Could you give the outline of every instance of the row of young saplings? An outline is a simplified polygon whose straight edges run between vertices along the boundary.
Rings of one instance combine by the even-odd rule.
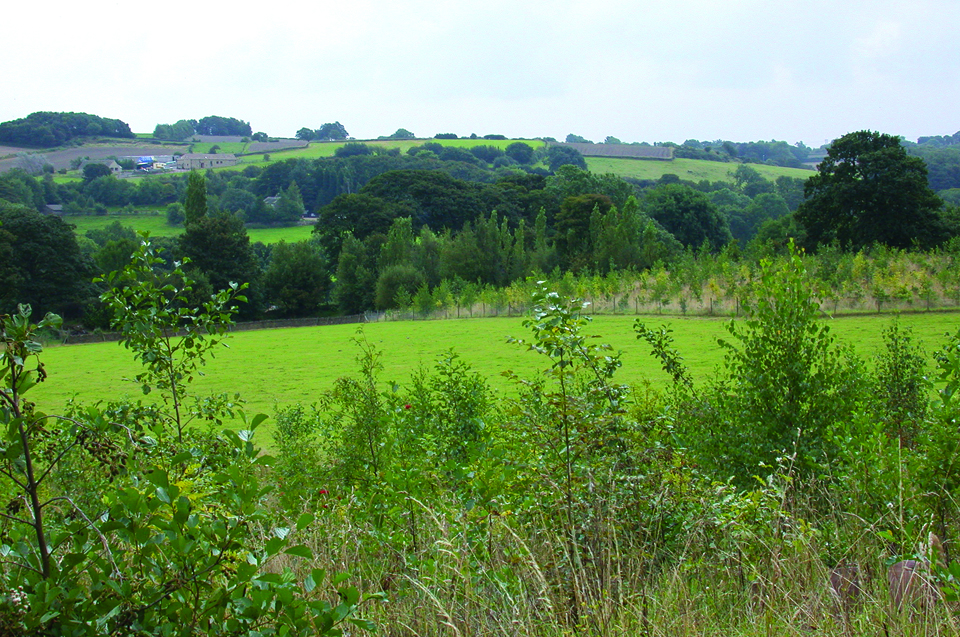
[[[946,569],[945,551],[940,539],[935,533],[929,532],[927,543],[922,543],[918,555],[921,559],[905,559],[892,564],[887,569],[887,586],[891,609],[898,614],[906,610],[925,612],[944,599],[933,573],[933,565]],[[863,576],[860,566],[855,563],[842,563],[829,571],[830,589],[836,608],[845,622],[849,623],[851,614],[865,598]]]

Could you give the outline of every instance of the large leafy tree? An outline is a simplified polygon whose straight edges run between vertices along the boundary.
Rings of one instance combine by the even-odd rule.
[[[388,172],[373,178],[361,189],[361,194],[368,194],[398,205],[412,206],[409,216],[413,217],[415,229],[427,224],[433,231],[448,228],[456,230],[462,227],[464,223],[488,212],[490,208],[482,196],[482,188],[478,185],[435,170],[399,170]]]
[[[556,172],[562,165],[573,165],[587,171],[586,162],[581,153],[573,147],[556,145],[550,145],[547,150],[547,162],[551,171]]]
[[[532,164],[535,158],[535,151],[530,145],[523,142],[514,142],[507,147],[504,152],[509,157],[521,164]]]
[[[284,223],[289,224],[296,223],[305,213],[305,209],[301,193],[297,184],[294,180],[281,194],[274,209],[274,221],[277,223]]]
[[[207,204],[206,181],[202,173],[195,171],[191,171],[189,175],[183,203],[185,211],[185,224],[188,226],[197,222],[206,216],[207,212]]]
[[[15,312],[18,303],[31,305],[38,313],[55,312],[68,317],[79,316],[85,303],[90,300],[93,291],[90,282],[93,272],[92,264],[81,252],[72,228],[59,217],[41,214],[24,206],[0,201],[0,313]]]
[[[332,123],[325,123],[318,129],[314,133],[315,138],[319,140],[341,140],[346,139],[349,135],[344,126],[339,121]]]
[[[373,236],[368,242],[363,242],[353,236],[352,232],[346,231],[339,256],[336,274],[336,283],[332,292],[333,299],[343,314],[356,314],[373,307],[374,293],[377,279],[376,262],[380,247]]]
[[[645,212],[670,232],[686,247],[699,247],[706,240],[715,251],[732,240],[728,222],[705,194],[681,184],[666,184],[648,191],[643,203]]]
[[[249,284],[247,296],[249,302],[240,306],[239,316],[244,319],[250,319],[259,310],[261,269],[256,259],[242,220],[235,215],[226,212],[202,217],[194,223],[188,223],[178,241],[179,256],[188,258],[190,262],[185,268],[186,272],[198,280],[198,289],[207,282],[212,290],[230,289],[232,284]]]
[[[583,194],[585,195],[567,197],[563,202],[556,217],[555,224],[556,235],[555,241],[562,265],[570,269],[578,270],[589,265],[592,256],[594,235],[590,231],[597,221],[612,208],[613,204],[609,197],[601,194]]]
[[[199,120],[195,127],[196,133],[201,135],[222,136],[250,136],[252,133],[252,129],[249,123],[232,117],[212,116],[208,116]]]
[[[371,234],[387,232],[394,218],[398,217],[402,211],[408,211],[408,207],[398,205],[376,196],[362,193],[339,195],[329,204],[319,210],[319,222],[314,227],[313,234],[319,237],[320,243],[333,261],[338,261],[342,245],[348,232],[361,241]]]
[[[331,285],[330,272],[325,258],[318,244],[313,241],[304,241],[292,243],[282,241],[273,247],[270,265],[264,275],[264,293],[268,302],[275,306],[277,315],[287,317],[310,316],[316,314],[320,305],[325,302]]]
[[[845,248],[856,249],[878,243],[895,247],[930,246],[943,240],[945,232],[938,213],[943,203],[928,186],[926,165],[922,159],[909,156],[897,137],[870,131],[859,131],[842,136],[833,142],[816,175],[807,180],[804,191],[805,199],[795,215],[807,230],[807,242],[812,246],[836,241]]]

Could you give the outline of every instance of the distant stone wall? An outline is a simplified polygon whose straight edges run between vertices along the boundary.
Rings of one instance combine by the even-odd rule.
[[[244,331],[268,329],[334,325],[360,323],[366,322],[364,313],[356,315],[329,317],[313,317],[294,319],[282,319],[236,323],[230,331]],[[119,333],[111,332],[97,332],[93,333],[65,334],[63,338],[63,344],[78,344],[108,342],[114,342],[119,341],[121,337]]]
[[[244,154],[252,154],[267,153],[294,148],[306,148],[309,144],[307,141],[294,139],[280,139],[280,140],[269,142],[253,142],[248,145]]]
[[[329,317],[314,317],[295,319],[285,319],[245,322],[235,324],[232,331],[240,331],[281,328],[334,325],[358,323],[366,322],[363,314],[356,315]]]

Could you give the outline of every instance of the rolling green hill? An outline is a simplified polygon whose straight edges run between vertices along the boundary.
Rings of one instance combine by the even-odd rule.
[[[688,159],[674,159],[670,161],[599,157],[587,157],[586,161],[590,171],[596,173],[611,173],[622,177],[646,180],[657,180],[665,174],[674,174],[684,180],[732,181],[732,175],[739,164]],[[428,142],[468,149],[477,146],[486,145],[504,148],[517,141],[525,143],[537,148],[544,144],[541,140],[518,139],[502,140],[470,139],[442,140],[430,139],[412,140],[377,140],[360,142],[371,146],[399,149],[403,154],[412,147]],[[261,166],[293,158],[313,159],[334,156],[335,150],[345,144],[339,142],[313,142],[306,148],[291,149],[269,153],[270,161],[265,163],[260,155],[247,156],[242,163],[221,170],[241,170],[251,163]],[[749,164],[767,179],[773,180],[781,176],[787,176],[805,179],[814,174],[809,170],[754,164]]]
[[[75,231],[79,237],[92,229],[101,229],[118,221],[123,225],[138,231],[147,231],[154,237],[176,236],[183,232],[183,226],[171,226],[167,224],[165,214],[154,212],[146,212],[138,214],[80,215],[68,215],[64,217],[65,221],[77,227]],[[309,238],[313,228],[312,224],[299,226],[266,228],[248,228],[247,233],[251,242],[261,242],[265,244],[273,244],[281,241],[294,242]]]
[[[733,173],[740,164],[678,158],[668,161],[644,160],[621,158],[586,157],[589,171],[596,173],[611,173],[624,178],[632,178],[644,180],[657,180],[665,174],[676,174],[680,179],[697,182],[702,180],[715,181],[733,181]],[[785,176],[806,179],[816,173],[810,170],[755,164],[748,164],[768,180],[774,180],[778,177]]]

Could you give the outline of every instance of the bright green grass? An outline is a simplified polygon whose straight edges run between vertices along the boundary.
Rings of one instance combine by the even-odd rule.
[[[610,173],[623,177],[647,180],[657,180],[665,174],[674,174],[684,180],[697,182],[701,180],[733,182],[733,174],[740,164],[679,158],[671,161],[645,160],[622,158],[587,157],[586,161],[590,171],[597,174]],[[770,166],[750,163],[750,167],[755,169],[765,178],[772,181],[781,176],[785,176],[806,179],[816,173],[810,170]]]
[[[79,171],[72,171],[67,174],[60,174],[58,173],[54,174],[52,178],[55,183],[59,184],[63,184],[75,182],[80,182],[84,179]]]
[[[272,414],[276,405],[310,404],[340,376],[356,374],[356,325],[346,325],[237,332],[228,342],[230,348],[220,348],[192,390],[197,395],[216,392],[239,393],[247,402],[247,412]],[[547,366],[546,359],[506,341],[508,336],[528,338],[519,317],[436,321],[376,323],[363,326],[367,339],[383,352],[383,382],[407,383],[411,374],[421,366],[432,366],[437,356],[452,348],[499,392],[511,392],[512,384],[500,374],[508,369],[530,377]],[[58,411],[71,396],[85,403],[128,396],[137,399],[137,386],[122,379],[131,378],[139,371],[130,352],[115,343],[48,347],[43,356],[50,379],[30,393],[43,409]],[[666,323],[674,330],[675,344],[699,383],[711,378],[723,358],[716,338],[726,335],[724,319],[646,316],[642,318],[651,328]],[[587,332],[623,352],[619,381],[638,386],[648,379],[655,387],[664,387],[668,380],[645,344],[636,340],[632,327],[634,316],[597,316]],[[882,346],[881,331],[893,321],[893,315],[843,317],[829,322],[840,341],[852,344],[860,357],[871,361]],[[960,329],[960,313],[924,313],[901,316],[901,324],[909,327],[930,354],[946,343],[945,335]]]
[[[81,235],[92,229],[101,229],[117,221],[126,226],[131,227],[136,231],[148,231],[152,237],[176,236],[183,232],[182,226],[171,226],[167,224],[165,212],[148,213],[139,214],[80,215],[71,215],[63,217],[65,221],[76,226],[76,234]],[[261,242],[265,244],[274,244],[282,240],[289,243],[309,239],[313,225],[299,226],[262,228],[248,228],[247,233],[251,242]]]
[[[247,233],[252,243],[259,242],[269,245],[284,241],[291,243],[306,240],[310,238],[314,226],[310,225],[303,226],[276,227],[264,228],[248,228]]]
[[[88,230],[101,229],[118,221],[124,226],[131,227],[137,231],[148,231],[152,236],[161,237],[179,235],[182,231],[182,227],[168,226],[165,212],[154,211],[136,214],[79,215],[64,215],[63,220],[77,227],[75,231],[78,236],[84,235]]]

